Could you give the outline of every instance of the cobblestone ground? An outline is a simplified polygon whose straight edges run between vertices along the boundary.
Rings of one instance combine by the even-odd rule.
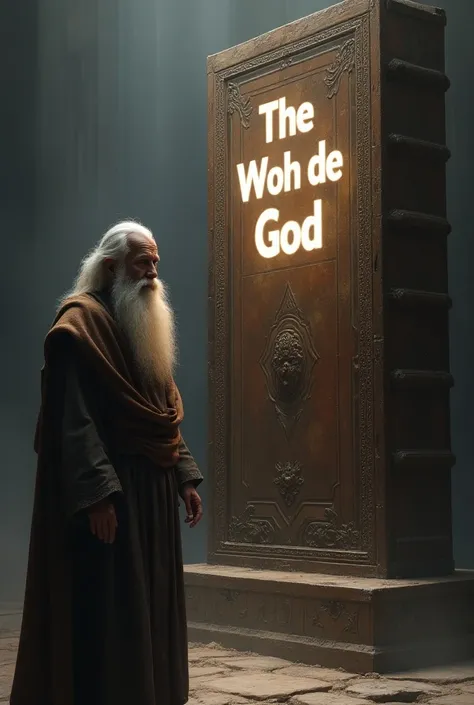
[[[474,662],[384,677],[375,674],[363,677],[341,671],[295,664],[279,659],[225,650],[216,645],[201,646],[192,644],[190,648],[191,695],[189,705],[243,705],[251,703],[284,703],[291,705],[370,705],[374,703],[423,703],[431,705],[474,705]],[[15,661],[18,637],[16,633],[0,633],[0,703],[8,702]]]

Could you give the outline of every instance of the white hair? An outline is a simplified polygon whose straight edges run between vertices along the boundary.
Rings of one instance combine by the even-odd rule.
[[[93,250],[88,253],[81,263],[79,271],[71,290],[61,298],[60,305],[71,296],[103,290],[106,284],[106,273],[103,262],[108,259],[116,260],[119,264],[123,262],[128,251],[128,239],[130,235],[135,234],[142,235],[154,240],[152,232],[140,223],[133,221],[124,221],[116,224],[107,231]]]

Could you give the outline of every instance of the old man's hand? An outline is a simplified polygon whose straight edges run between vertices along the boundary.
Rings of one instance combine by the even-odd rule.
[[[110,544],[114,543],[118,523],[114,506],[110,499],[106,498],[90,507],[88,512],[91,531],[97,538],[105,543]]]
[[[186,515],[185,523],[189,524],[190,528],[195,527],[199,522],[203,516],[202,503],[201,499],[194,485],[190,483],[186,483],[181,489],[181,495],[184,502],[185,503]]]

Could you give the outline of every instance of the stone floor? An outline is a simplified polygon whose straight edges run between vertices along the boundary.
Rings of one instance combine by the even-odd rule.
[[[289,705],[370,705],[374,703],[423,703],[431,705],[474,705],[474,662],[383,677],[374,675],[363,677],[341,671],[295,664],[279,659],[225,650],[216,645],[190,645],[190,657],[191,695],[189,705],[242,705],[250,703],[285,703]],[[16,654],[18,635],[13,632],[2,632],[0,636],[0,704],[8,701]]]

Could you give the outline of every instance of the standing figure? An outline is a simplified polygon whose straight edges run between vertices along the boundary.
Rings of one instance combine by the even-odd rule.
[[[151,232],[136,222],[123,222],[110,229],[83,262],[73,290],[62,301],[45,343],[41,406],[35,440],[38,464],[22,631],[10,705],[183,705],[188,699],[188,655],[178,495],[183,499],[190,528],[202,519],[201,501],[196,488],[203,478],[181,435],[183,404],[173,376],[176,358],[175,322],[164,285],[157,276],[158,250]]]

